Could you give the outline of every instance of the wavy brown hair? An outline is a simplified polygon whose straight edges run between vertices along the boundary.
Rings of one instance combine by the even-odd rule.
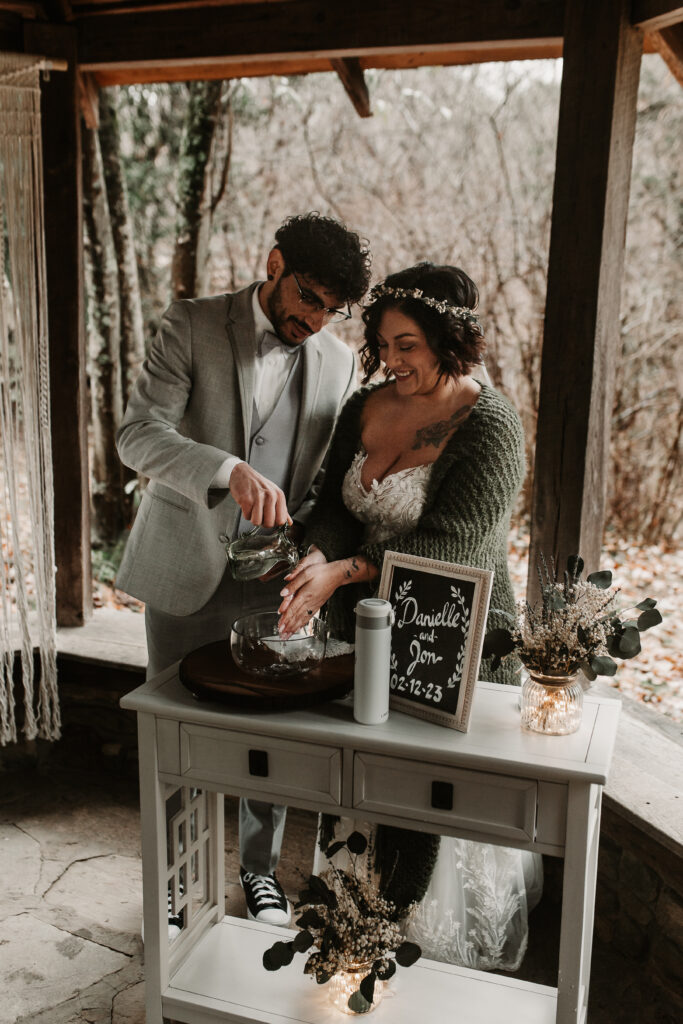
[[[387,309],[397,309],[415,321],[424,333],[430,348],[439,360],[440,375],[456,378],[465,375],[482,360],[485,342],[481,327],[474,313],[479,299],[477,287],[465,272],[456,267],[423,262],[388,276],[383,283],[390,287],[410,290],[419,289],[428,297],[472,310],[472,317],[441,312],[416,298],[410,297],[381,296],[363,310],[365,342],[359,353],[364,374],[363,383],[367,383],[381,367],[377,334],[383,314]]]

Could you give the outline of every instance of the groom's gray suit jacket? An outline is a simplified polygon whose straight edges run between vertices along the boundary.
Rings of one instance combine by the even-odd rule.
[[[204,606],[218,586],[226,567],[225,550],[219,539],[220,533],[235,534],[241,510],[228,491],[208,488],[228,453],[247,459],[253,410],[256,345],[252,308],[253,285],[237,293],[173,303],[163,317],[160,328],[137,381],[117,437],[117,447],[123,463],[151,479],[137,513],[117,579],[118,587],[169,615],[190,615]],[[355,387],[355,359],[350,349],[325,329],[307,339],[303,349],[302,393],[287,492],[289,513],[304,523],[319,489],[323,462],[341,406]]]

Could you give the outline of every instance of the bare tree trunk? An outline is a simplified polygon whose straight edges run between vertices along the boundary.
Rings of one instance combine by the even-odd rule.
[[[656,492],[654,506],[644,535],[660,543],[675,535],[682,519],[680,505],[674,500],[677,477],[680,477],[681,461],[681,450],[683,446],[683,401],[680,401],[675,436],[670,446],[667,461],[661,472]]]
[[[98,541],[113,545],[124,527],[121,466],[115,450],[115,433],[121,422],[123,409],[120,352],[121,329],[119,295],[119,277],[110,221],[98,135],[96,131],[85,129],[83,133],[83,176],[84,208],[87,242],[86,248],[90,290],[89,313],[89,367],[93,424],[92,479],[93,529]]]
[[[205,196],[210,152],[215,132],[223,82],[219,81],[198,81],[190,83],[187,123],[180,160],[180,171],[178,185],[178,198],[179,204],[175,246],[172,264],[172,293],[175,299],[195,296],[197,287],[199,244],[202,219],[206,214]]]
[[[145,355],[145,339],[137,259],[128,195],[121,162],[121,146],[115,97],[113,90],[102,89],[99,93],[99,140],[114,251],[118,268],[118,284],[120,319],[120,356],[122,403],[125,408]],[[119,496],[127,523],[131,523],[134,512],[134,492],[139,476],[132,470],[122,465],[121,477],[123,488]]]
[[[137,262],[127,189],[124,178],[120,155],[121,146],[115,100],[111,90],[104,89],[99,92],[99,108],[100,116],[99,137],[114,248],[118,266],[121,336],[121,365],[123,370],[122,385],[124,406],[128,400],[132,386],[138,374],[144,355],[144,330]]]
[[[210,289],[209,274],[210,252],[210,241],[213,230],[214,216],[228,184],[233,148],[234,117],[233,102],[234,89],[230,88],[223,93],[219,104],[215,128],[205,177],[204,198],[201,221],[198,236],[195,281],[195,295],[206,295]],[[229,284],[222,284],[222,288],[228,288]]]

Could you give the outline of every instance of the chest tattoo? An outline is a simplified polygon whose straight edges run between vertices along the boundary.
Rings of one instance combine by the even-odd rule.
[[[472,406],[464,405],[455,412],[450,418],[439,421],[417,430],[415,435],[415,439],[411,450],[417,450],[423,447],[432,446],[439,448],[449,433],[465,419],[471,410]]]

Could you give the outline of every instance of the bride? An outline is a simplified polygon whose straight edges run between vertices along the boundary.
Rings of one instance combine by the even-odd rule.
[[[280,608],[280,635],[290,636],[326,603],[331,630],[352,640],[354,603],[375,589],[386,549],[495,570],[487,628],[504,625],[500,612],[514,612],[514,597],[507,567],[507,537],[510,514],[524,475],[524,442],[520,420],[510,403],[489,385],[476,381],[471,372],[481,361],[485,341],[476,312],[478,289],[460,268],[422,263],[392,275],[373,289],[363,315],[366,341],[361,351],[365,385],[383,365],[386,381],[357,391],[343,408],[330,450],[324,485],[307,527],[309,553],[287,577]],[[540,856],[460,839],[434,837],[380,825],[372,841],[379,873],[392,860],[391,880],[385,894],[401,907],[419,899],[407,934],[421,945],[425,956],[474,967],[514,970],[520,965],[527,943],[527,912],[539,897],[542,881]],[[481,678],[516,684],[515,666],[504,663],[495,673],[482,661]]]

